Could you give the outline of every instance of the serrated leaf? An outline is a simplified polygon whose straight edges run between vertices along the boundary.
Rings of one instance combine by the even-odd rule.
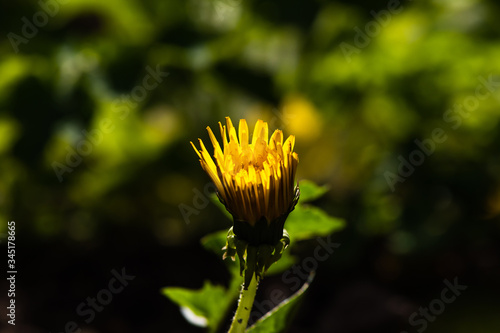
[[[290,319],[291,313],[297,305],[312,281],[314,274],[311,274],[307,282],[294,294],[282,302],[276,307],[265,315],[260,319],[245,332],[250,333],[270,333],[268,332],[278,333],[285,330]]]
[[[300,197],[299,202],[305,202],[312,201],[322,196],[328,191],[328,187],[326,186],[319,186],[313,182],[309,180],[301,180],[299,183],[300,193]]]
[[[210,201],[222,211],[226,217],[228,217],[230,221],[233,221],[233,217],[232,216],[227,210],[225,206],[221,203],[219,199],[215,193],[214,193],[209,197],[210,199]]]
[[[345,224],[344,220],[327,215],[324,211],[317,207],[305,205],[297,205],[285,222],[285,228],[288,232],[292,241],[308,239],[319,236],[325,236],[330,234],[335,231],[343,228]]]
[[[161,290],[163,294],[181,307],[189,308],[195,315],[206,319],[208,327],[210,327],[211,331],[215,331],[222,319],[232,299],[228,299],[226,289],[221,286],[212,285],[209,281],[205,281],[203,288],[199,290],[193,290],[177,287],[166,287]]]

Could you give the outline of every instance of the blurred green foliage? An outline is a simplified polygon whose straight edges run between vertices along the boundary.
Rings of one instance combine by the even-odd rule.
[[[330,188],[328,194],[314,202],[329,214],[347,219],[343,243],[348,244],[340,265],[352,266],[364,259],[381,281],[394,282],[405,274],[412,276],[414,262],[430,261],[419,268],[437,276],[469,272],[476,280],[491,286],[497,281],[500,192],[499,124],[500,114],[500,6],[489,0],[439,0],[401,1],[398,14],[391,14],[388,23],[370,36],[368,45],[359,48],[357,28],[366,34],[367,23],[377,22],[372,12],[387,11],[388,1],[157,0],[67,1],[48,0],[51,14],[37,1],[7,2],[0,3],[0,109],[0,221],[15,220],[27,244],[62,244],[87,250],[101,247],[120,230],[140,230],[150,234],[156,243],[171,248],[193,245],[203,235],[229,226],[212,204],[185,220],[179,210],[179,203],[193,206],[194,188],[202,191],[206,180],[188,143],[198,137],[208,140],[204,128],[228,117],[247,119],[251,125],[259,117],[297,137],[296,150],[300,156],[299,179],[311,179]],[[395,183],[393,192],[384,175],[388,172],[398,174],[401,157],[408,160],[411,153],[419,149],[414,140],[428,140],[437,127],[447,136],[404,181]],[[38,13],[46,12],[47,21],[27,38],[25,25]],[[154,89],[146,89],[144,81],[151,70],[168,73]],[[358,50],[347,57],[340,44],[347,43]],[[378,253],[370,248],[380,241],[382,250]],[[5,233],[7,223],[0,223],[0,233]]]

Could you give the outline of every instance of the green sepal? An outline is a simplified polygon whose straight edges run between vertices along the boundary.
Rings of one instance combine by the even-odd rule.
[[[247,290],[252,278],[253,277],[255,273],[255,269],[257,266],[257,256],[258,248],[257,248],[253,246],[248,246],[247,249],[247,255],[246,268],[244,274],[244,289]]]
[[[283,251],[285,247],[284,246],[282,242],[280,242],[273,248],[273,252],[271,256],[267,257],[265,261],[265,265],[264,270],[267,271],[272,264],[278,261],[281,257]]]
[[[238,255],[240,263],[240,276],[243,276],[243,272],[244,272],[247,266],[246,260],[246,254],[248,246],[247,242],[240,240],[236,239],[236,251]]]
[[[290,243],[290,237],[286,229],[283,229],[283,232],[282,237],[280,241],[283,243],[285,249]]]
[[[273,246],[265,244],[258,246],[257,258],[255,274],[258,281],[260,281],[263,277],[264,272],[267,271],[266,266],[268,259],[272,257],[273,255],[274,250],[275,250]]]
[[[276,262],[280,259],[284,250],[290,243],[290,239],[288,234],[286,230],[283,230],[283,236],[281,240],[275,245],[271,256],[270,256],[265,259],[265,263],[264,272],[268,270],[271,265]]]
[[[254,275],[259,282],[262,279],[265,273],[273,263],[277,262],[281,257],[284,250],[289,244],[290,240],[287,232],[283,229],[282,237],[275,245],[261,244],[257,246],[249,244],[247,241],[239,239],[237,235],[235,235],[232,228],[230,228],[227,233],[226,244],[223,248],[224,252],[223,259],[230,257],[234,261],[237,254],[240,266],[240,275],[244,277],[244,288],[247,289],[251,280]]]
[[[233,230],[232,226],[228,231],[227,237],[226,240],[226,245],[221,249],[225,251],[223,255],[223,260],[224,260],[229,257],[234,261],[235,261],[235,255],[237,254],[236,247],[236,241],[235,236]]]

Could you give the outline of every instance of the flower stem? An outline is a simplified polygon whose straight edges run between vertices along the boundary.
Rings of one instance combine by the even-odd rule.
[[[248,322],[249,318],[252,308],[258,285],[256,278],[253,276],[247,290],[245,290],[243,285],[240,295],[239,303],[230,328],[228,333],[243,333],[247,327]]]

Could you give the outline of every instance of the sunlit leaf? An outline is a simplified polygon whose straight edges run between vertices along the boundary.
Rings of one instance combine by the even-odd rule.
[[[292,242],[298,240],[308,239],[319,236],[325,236],[343,228],[345,224],[344,220],[327,215],[323,210],[313,206],[298,205],[295,209],[289,216],[285,223],[285,227],[289,234]]]
[[[187,308],[197,317],[186,316],[186,318],[195,324],[201,324],[203,318],[206,319],[206,325],[212,329],[212,331],[216,329],[223,318],[232,299],[226,296],[226,291],[225,287],[212,285],[210,282],[206,281],[202,289],[198,290],[193,290],[176,287],[166,287],[162,289],[162,293],[181,307]],[[183,311],[183,314],[191,312]]]
[[[326,186],[319,186],[314,183],[314,182],[307,180],[301,180],[299,183],[300,193],[300,197],[299,202],[305,202],[312,201],[322,196],[328,191],[328,187]]]

